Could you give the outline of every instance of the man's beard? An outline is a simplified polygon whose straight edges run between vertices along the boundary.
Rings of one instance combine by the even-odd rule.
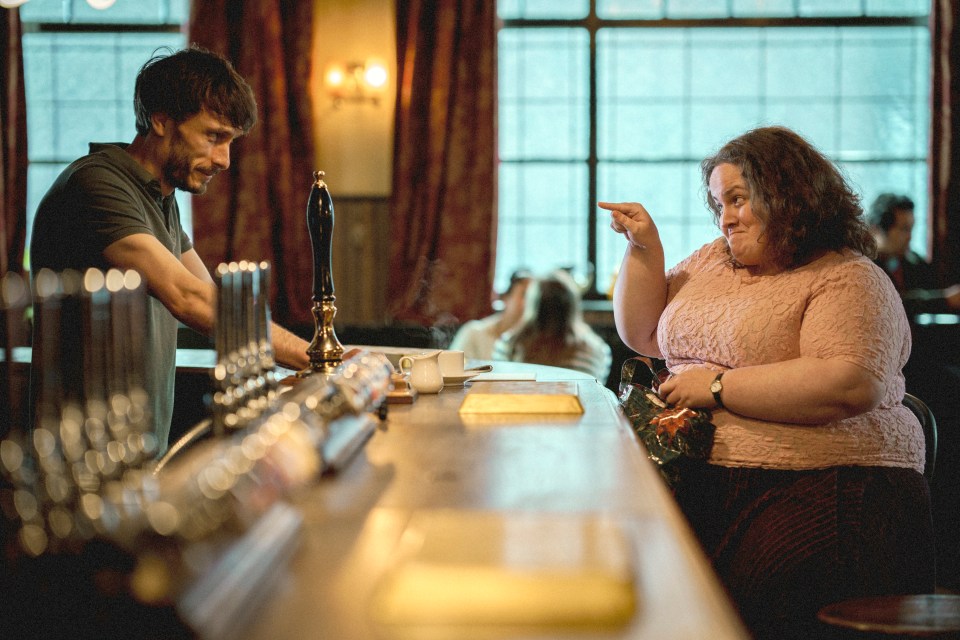
[[[207,182],[201,182],[195,185],[191,185],[190,178],[193,172],[189,159],[178,152],[175,152],[168,161],[165,168],[165,172],[168,183],[174,186],[176,189],[198,195],[204,194],[207,189]]]

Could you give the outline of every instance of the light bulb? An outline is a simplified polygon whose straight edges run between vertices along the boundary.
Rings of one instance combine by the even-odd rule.
[[[15,8],[25,3],[28,0],[0,0],[0,7],[7,8]]]
[[[95,9],[99,10],[103,10],[107,9],[113,5],[116,0],[87,0],[88,4]]]
[[[331,65],[327,70],[325,76],[326,85],[332,88],[339,88],[345,83],[345,72],[344,68],[338,65]]]
[[[364,79],[368,86],[378,89],[384,86],[387,81],[387,70],[382,64],[376,63],[369,63],[365,69],[364,74]]]

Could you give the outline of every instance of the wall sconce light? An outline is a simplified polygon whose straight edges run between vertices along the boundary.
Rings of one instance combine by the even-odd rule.
[[[335,62],[328,65],[324,75],[324,84],[328,93],[332,97],[335,107],[339,107],[344,101],[362,103],[368,101],[377,106],[388,82],[388,73],[385,65],[379,61],[369,60],[365,62]]]

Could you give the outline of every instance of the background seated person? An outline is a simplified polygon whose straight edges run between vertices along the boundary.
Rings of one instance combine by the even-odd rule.
[[[607,380],[611,365],[611,349],[583,320],[580,305],[580,296],[574,280],[566,271],[558,270],[543,278],[534,280],[528,287],[523,320],[516,328],[504,334],[496,341],[493,351],[493,359],[541,364],[572,369],[592,375],[603,384]]]
[[[452,350],[463,350],[466,358],[486,360],[492,359],[493,348],[496,341],[503,333],[517,325],[523,316],[526,291],[533,274],[526,270],[517,270],[511,276],[507,290],[499,297],[503,304],[503,310],[483,318],[468,321],[462,325],[455,335],[449,347]]]
[[[878,246],[878,254],[875,261],[891,278],[910,316],[922,313],[947,313],[960,311],[960,284],[944,288],[939,288],[937,275],[932,265],[910,249],[910,245],[915,218],[913,201],[907,196],[890,193],[884,193],[877,197],[870,207],[868,219]]]

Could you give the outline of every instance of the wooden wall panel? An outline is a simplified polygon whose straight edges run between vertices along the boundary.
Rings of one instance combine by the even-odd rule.
[[[387,302],[386,287],[390,236],[388,199],[384,197],[339,196],[334,195],[334,233],[332,263],[336,300],[337,314],[334,321],[335,327],[347,325],[379,325],[385,322]]]

